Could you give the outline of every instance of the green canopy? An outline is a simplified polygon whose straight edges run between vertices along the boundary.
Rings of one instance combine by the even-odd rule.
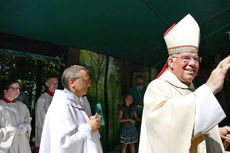
[[[201,30],[201,38],[200,55],[206,59],[218,53],[225,54],[229,53],[230,43],[226,32],[230,30],[230,0],[176,0],[172,1],[156,0],[0,0],[0,32],[11,34],[28,38],[47,42],[63,46],[69,46],[77,48],[90,50],[102,54],[129,60],[147,65],[160,67],[165,63],[167,56],[167,52],[163,37],[164,32],[173,24],[177,22],[189,13],[196,19],[200,26]]]

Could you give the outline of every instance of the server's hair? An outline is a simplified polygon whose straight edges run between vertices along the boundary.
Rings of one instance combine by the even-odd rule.
[[[4,90],[8,90],[11,85],[15,83],[16,83],[20,84],[18,80],[14,79],[10,79],[2,81],[1,80],[0,91],[2,97],[3,95]]]

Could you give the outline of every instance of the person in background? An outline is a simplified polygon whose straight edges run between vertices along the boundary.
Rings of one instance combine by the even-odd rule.
[[[192,81],[197,75],[201,59],[198,55],[199,42],[200,38],[200,30],[198,25],[194,18],[189,14],[178,23],[174,25],[166,31],[164,37],[168,50],[169,57],[165,66],[157,78],[148,85],[144,98],[144,107],[142,121],[139,149],[139,153],[224,153],[225,151],[221,139],[220,134],[223,134],[227,138],[229,131],[220,133],[218,123],[224,119],[226,115],[214,95],[220,91],[223,87],[225,76],[230,67],[230,56],[229,56],[222,60],[212,72],[206,83],[196,89],[194,87]]]
[[[126,153],[126,150],[129,143],[130,147],[131,153],[135,153],[135,143],[139,142],[138,141],[138,134],[137,130],[135,126],[136,123],[135,118],[137,121],[141,121],[140,120],[137,115],[134,107],[132,107],[133,99],[132,95],[128,94],[125,97],[125,101],[121,108],[118,121],[119,122],[121,123],[120,140],[120,141],[122,144],[122,153]]]
[[[146,87],[144,85],[144,79],[142,75],[141,74],[137,74],[135,78],[135,87],[131,88],[128,93],[132,95],[133,99],[133,104],[136,109],[136,112],[138,116],[141,120],[142,116],[143,108],[143,100],[146,89]]]
[[[3,93],[3,97],[0,100],[0,153],[31,153],[30,144],[29,144],[31,129],[31,125],[30,123],[32,119],[30,115],[29,111],[26,105],[19,101],[14,100],[18,97],[20,93],[20,89],[19,82],[15,80],[6,80],[8,81],[4,81],[4,85],[1,86],[1,93]]]
[[[31,104],[30,106],[30,101],[23,89],[24,85],[23,86],[23,81],[20,79],[16,80],[19,82],[20,88],[20,94],[19,95],[15,100],[19,101],[25,104],[29,110],[30,112]]]
[[[73,65],[64,70],[62,77],[62,84],[65,90],[56,90],[51,104],[47,113],[45,119],[40,147],[40,153],[103,153],[100,140],[100,135],[98,131],[100,127],[100,118],[97,114],[93,117],[89,118],[84,109],[82,105],[83,101],[82,96],[86,95],[87,91],[90,86],[90,78],[89,73],[87,69],[81,66],[77,65]]]
[[[47,91],[42,94],[39,98],[36,103],[35,112],[35,141],[36,153],[39,153],[39,149],[41,138],[43,126],[46,114],[49,107],[53,98],[54,93],[55,91],[58,87],[58,78],[53,76],[49,77],[48,77],[45,83],[46,87],[47,87]]]

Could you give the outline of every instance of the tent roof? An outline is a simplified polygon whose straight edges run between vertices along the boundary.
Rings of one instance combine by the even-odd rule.
[[[225,32],[230,31],[230,0],[183,0],[165,1],[143,0],[96,0],[19,0],[0,0],[0,32],[11,34],[28,38],[47,42],[63,46],[70,46],[82,49],[86,49],[103,54],[121,58],[153,66],[162,66],[166,60],[167,56],[166,46],[163,40],[163,34],[172,24],[176,23],[182,18],[189,13],[196,19],[200,26],[201,30],[201,40],[200,53],[203,58],[213,55],[219,52],[228,52],[229,46],[229,41]]]

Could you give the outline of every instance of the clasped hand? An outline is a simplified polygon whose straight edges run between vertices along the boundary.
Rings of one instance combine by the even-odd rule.
[[[137,122],[135,120],[131,119],[129,119],[129,123],[130,121],[133,125]]]
[[[27,131],[27,124],[25,123],[21,123],[17,125],[19,126],[16,127],[16,134],[25,134]]]
[[[228,126],[223,126],[225,127],[221,127],[220,126],[219,131],[221,138],[228,142],[230,142],[230,127]]]
[[[101,118],[99,114],[97,114],[95,115],[90,117],[90,120],[87,121],[87,125],[88,123],[91,128],[92,132],[95,132],[99,130],[101,122]]]

